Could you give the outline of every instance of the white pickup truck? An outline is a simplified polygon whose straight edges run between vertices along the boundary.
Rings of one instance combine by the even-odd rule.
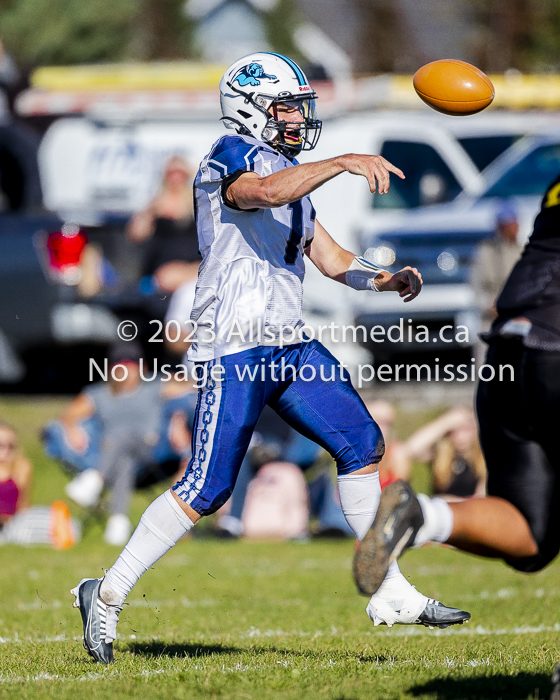
[[[470,268],[477,244],[494,233],[497,213],[505,203],[516,211],[519,226],[518,241],[523,244],[530,235],[544,193],[560,172],[560,137],[556,129],[548,133],[530,134],[520,139],[485,169],[483,190],[475,194],[464,192],[452,201],[404,213],[386,229],[381,228],[378,221],[367,221],[359,234],[373,261],[381,256],[392,263],[391,271],[410,263],[423,271],[424,287],[421,296],[406,309],[406,317],[411,319],[411,326],[428,326],[437,339],[442,326],[465,326],[468,330],[457,344],[438,340],[432,345],[408,343],[397,345],[385,344],[376,346],[378,357],[394,357],[397,353],[456,350],[460,347],[468,351],[476,339],[479,323],[479,311],[475,302],[475,291],[469,286]],[[395,324],[404,313],[395,296],[382,295],[374,308],[365,304],[356,310],[358,322],[370,327],[374,323],[388,327]]]

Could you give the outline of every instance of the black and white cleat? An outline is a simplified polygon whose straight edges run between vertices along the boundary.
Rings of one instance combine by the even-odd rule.
[[[79,608],[83,623],[83,646],[95,660],[107,665],[113,662],[113,642],[116,635],[116,625],[120,611],[122,610],[122,606],[110,606],[104,603],[99,597],[99,588],[103,579],[84,579],[70,592],[75,596],[74,607]]]
[[[390,484],[382,493],[377,513],[372,526],[364,538],[359,544],[354,557],[353,571],[358,590],[365,595],[373,595],[378,590],[386,576],[389,567],[407,548],[411,546],[418,531],[424,522],[421,506],[414,492],[407,482],[397,481]]]
[[[431,629],[436,628],[445,629],[451,625],[467,623],[471,617],[471,613],[446,606],[439,601],[433,599],[429,599],[425,608],[418,618],[415,624],[421,624]]]
[[[383,585],[377,593],[372,596],[365,611],[376,626],[383,625],[391,626],[396,625],[423,625],[431,629],[436,628],[443,629],[451,625],[467,622],[471,616],[469,612],[446,606],[436,600],[426,597],[409,584],[403,577],[401,583],[395,582]]]

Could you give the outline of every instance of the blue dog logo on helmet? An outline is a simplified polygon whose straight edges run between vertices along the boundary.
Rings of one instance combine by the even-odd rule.
[[[262,83],[259,79],[276,80],[276,75],[269,75],[264,72],[262,65],[256,63],[252,63],[241,68],[232,82],[238,81],[240,86],[247,86],[245,85],[257,86]]]

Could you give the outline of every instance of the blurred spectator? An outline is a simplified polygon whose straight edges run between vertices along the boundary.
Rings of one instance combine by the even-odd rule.
[[[379,426],[385,441],[385,453],[379,465],[380,481],[382,489],[394,480],[409,480],[412,466],[410,455],[406,443],[395,439],[393,426],[396,418],[396,411],[392,404],[385,400],[373,400],[366,403],[367,409]]]
[[[80,536],[79,524],[71,519],[68,507],[64,502],[56,501],[50,506],[39,506],[31,507],[29,502],[32,476],[32,464],[19,450],[17,434],[10,425],[0,421],[0,544],[48,544],[60,549],[65,549],[73,545]]]
[[[145,255],[142,273],[145,278],[154,280],[157,288],[172,292],[185,283],[196,278],[200,259],[194,213],[192,186],[192,169],[182,157],[174,156],[166,164],[161,190],[152,201],[147,208],[135,215],[128,225],[127,234],[130,240],[138,244],[145,243]]]
[[[476,423],[473,410],[461,407],[457,407],[448,411],[438,418],[419,429],[406,441],[406,447],[412,458],[429,462],[431,466],[433,494],[446,495],[454,497],[484,496],[486,487],[486,467],[478,440]]]
[[[495,236],[480,243],[477,249],[471,272],[471,285],[475,294],[475,299],[481,315],[481,323],[480,332],[487,332],[497,315],[495,303],[513,267],[519,258],[522,250],[517,240],[519,227],[516,210],[510,202],[504,201],[497,212],[496,219]],[[486,345],[479,341],[475,348],[478,363],[483,364]]]
[[[87,242],[80,256],[80,277],[77,287],[78,295],[85,298],[93,297],[103,291],[117,286],[119,282],[119,275],[115,269],[103,254],[102,246],[96,243]]]
[[[165,317],[166,331],[164,336],[167,349],[174,355],[182,355],[181,363],[186,366],[190,376],[193,377],[194,364],[187,357],[187,352],[191,344],[194,330],[194,326],[190,320],[191,313],[194,303],[197,279],[196,273],[193,278],[182,284],[173,292]]]
[[[8,95],[8,90],[18,84],[20,80],[20,73],[12,57],[6,51],[0,37],[0,123],[5,122],[10,120],[10,111]]]
[[[59,422],[51,422],[44,431],[45,447],[49,455],[60,459],[74,471],[81,473],[66,486],[67,495],[84,507],[91,507],[97,503],[105,486],[111,488],[110,513],[104,537],[111,544],[124,544],[130,536],[131,523],[127,516],[130,497],[135,485],[144,486],[169,477],[177,471],[181,461],[190,458],[190,431],[196,405],[196,392],[188,382],[143,381],[140,372],[141,348],[134,342],[114,344],[109,353],[109,368],[119,365],[114,373],[120,378],[126,373],[126,378],[121,382],[111,378],[106,382],[102,381],[85,388],[69,405]],[[145,370],[149,378],[152,372]]]

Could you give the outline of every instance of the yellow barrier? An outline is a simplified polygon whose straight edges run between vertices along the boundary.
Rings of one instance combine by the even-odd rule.
[[[52,91],[83,91],[168,90],[199,90],[216,88],[226,66],[183,61],[178,62],[130,63],[98,65],[43,67],[36,69],[31,76],[31,87]]]

